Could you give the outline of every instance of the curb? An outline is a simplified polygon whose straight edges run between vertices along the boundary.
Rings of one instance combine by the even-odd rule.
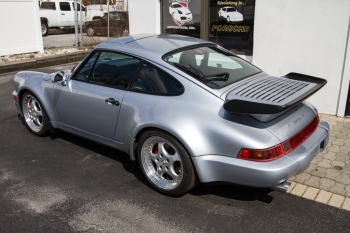
[[[287,192],[293,195],[301,197],[318,202],[341,209],[348,211],[350,211],[350,198],[348,198],[344,196],[336,194],[316,188],[297,183],[291,181],[291,185]]]
[[[89,54],[91,50],[87,50],[89,51],[83,51],[67,54],[63,54],[52,56],[36,58],[37,59],[28,59],[19,61],[9,62],[2,64],[0,64],[0,74],[12,72],[38,68],[63,64],[77,61],[81,61],[84,58]]]

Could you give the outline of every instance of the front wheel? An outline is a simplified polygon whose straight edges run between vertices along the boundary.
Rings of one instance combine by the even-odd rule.
[[[196,177],[194,168],[187,152],[179,142],[171,136],[161,131],[153,130],[144,133],[139,140],[139,145],[137,150],[137,154],[140,167],[144,175],[148,181],[157,191],[170,196],[178,196],[184,194],[196,185]]]
[[[25,92],[22,96],[22,110],[24,118],[24,122],[27,128],[34,134],[40,136],[45,136],[49,134],[50,127],[49,126],[49,120],[45,111],[41,104],[38,100],[33,94],[29,92]]]

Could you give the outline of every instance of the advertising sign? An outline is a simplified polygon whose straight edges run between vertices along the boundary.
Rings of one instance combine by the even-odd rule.
[[[247,55],[252,55],[253,47],[254,12],[255,10],[255,0],[243,0],[239,1],[233,0],[209,0],[209,40],[216,43],[220,44],[221,46],[238,54]]]
[[[165,0],[163,3],[163,29],[165,33],[185,35],[196,37],[200,38],[200,23],[201,17],[200,19],[201,0]]]

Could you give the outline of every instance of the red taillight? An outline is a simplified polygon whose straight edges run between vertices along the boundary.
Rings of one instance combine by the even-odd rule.
[[[316,129],[319,123],[319,118],[317,114],[316,117],[305,127],[291,138],[274,147],[259,150],[242,148],[238,154],[237,158],[258,161],[268,161],[276,159],[288,153],[293,150],[308,138]]]

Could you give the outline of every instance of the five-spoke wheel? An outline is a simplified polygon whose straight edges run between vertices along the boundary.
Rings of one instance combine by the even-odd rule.
[[[159,191],[165,194],[175,196],[184,194],[195,185],[195,173],[191,162],[187,152],[186,151],[179,142],[169,135],[161,131],[148,131],[141,136],[138,151],[138,157],[141,169],[147,179],[151,184],[154,187]]]
[[[46,113],[41,104],[34,95],[29,92],[26,92],[22,97],[22,110],[24,118],[25,123],[28,129],[32,132],[37,135],[42,136],[46,135],[49,131],[49,122]]]

